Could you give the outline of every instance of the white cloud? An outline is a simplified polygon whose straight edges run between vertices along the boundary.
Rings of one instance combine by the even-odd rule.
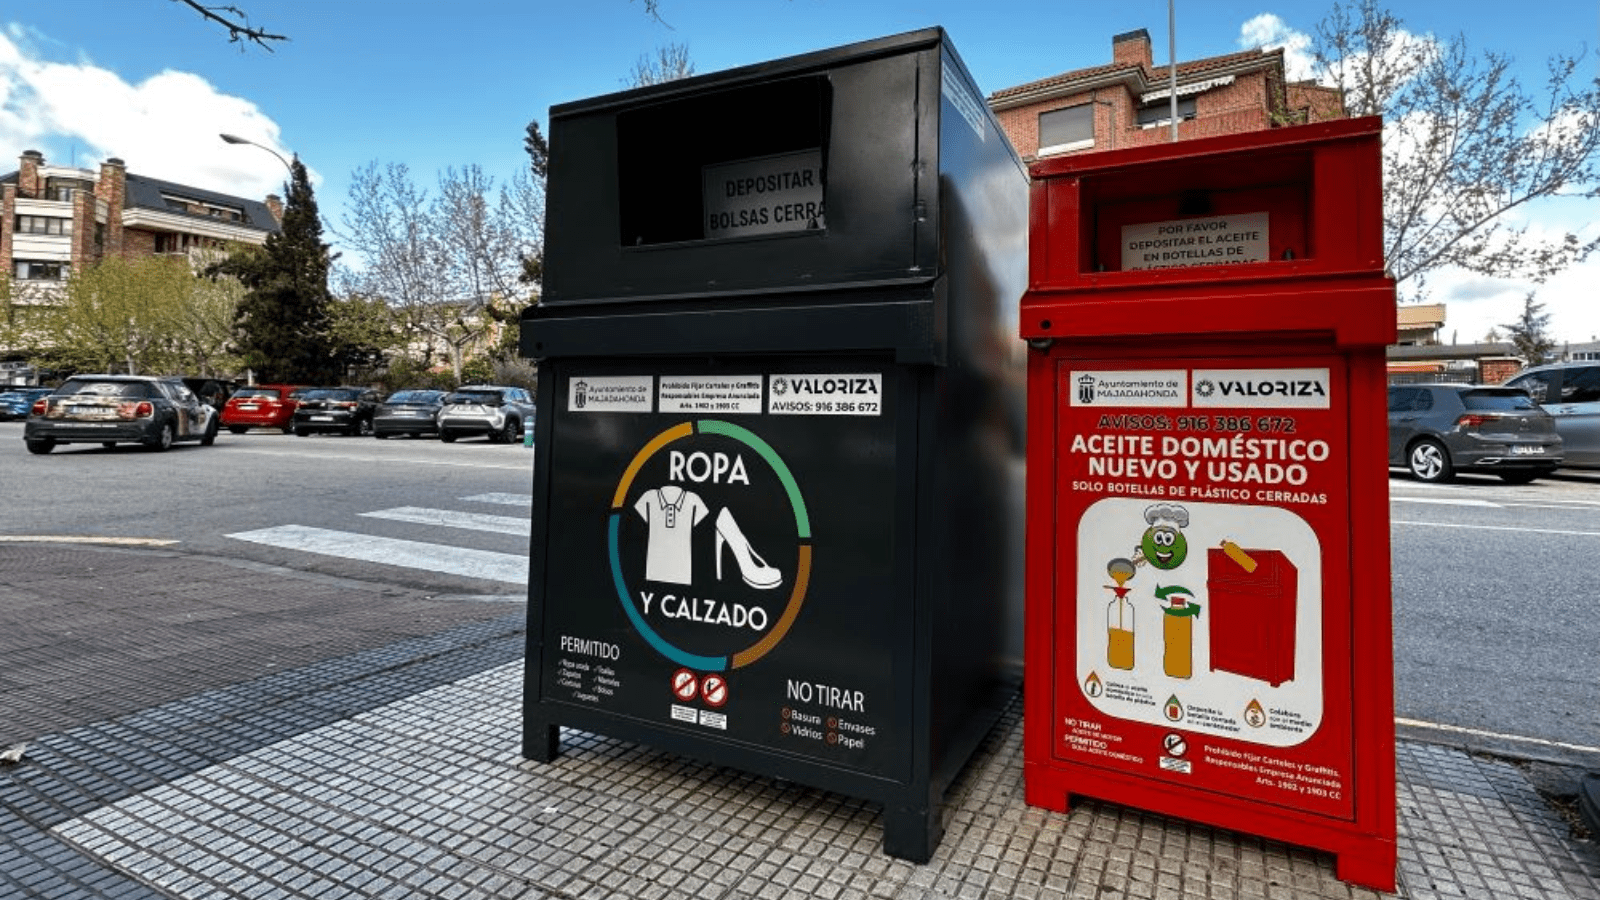
[[[1247,21],[1241,26],[1238,44],[1242,49],[1262,48],[1267,50],[1284,47],[1286,75],[1291,81],[1311,80],[1315,75],[1310,49],[1311,39],[1309,35],[1293,30],[1275,14],[1263,13]]]
[[[282,165],[260,149],[224,144],[217,135],[224,132],[242,136],[290,157],[279,143],[279,126],[248,100],[224,94],[196,74],[167,70],[132,84],[117,73],[84,60],[71,63],[48,61],[35,47],[39,37],[19,26],[9,25],[0,36],[0,146],[15,151],[38,149],[51,164],[95,168],[108,157],[120,157],[133,173],[254,199],[281,192],[287,174]],[[0,160],[0,171],[11,168]]]

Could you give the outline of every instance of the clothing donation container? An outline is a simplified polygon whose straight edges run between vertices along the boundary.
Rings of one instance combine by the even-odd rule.
[[[540,362],[532,525],[523,753],[542,762],[558,757],[560,725],[608,735],[881,803],[887,853],[927,861],[941,837],[941,796],[1014,697],[1021,679],[1024,359],[1015,320],[1027,273],[1027,175],[941,29],[931,29],[557,106],[551,110],[546,259],[542,301],[522,315],[521,351]]]
[[[1032,164],[1029,288],[1022,305],[1020,333],[1028,342],[1027,599],[1025,774],[1027,802],[1063,812],[1074,794],[1331,851],[1339,878],[1384,890],[1395,887],[1395,762],[1387,494],[1384,350],[1396,335],[1395,289],[1383,266],[1380,121],[1356,119],[1043,160]]]

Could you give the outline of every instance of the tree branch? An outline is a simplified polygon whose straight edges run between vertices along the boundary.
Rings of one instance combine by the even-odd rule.
[[[205,18],[218,23],[227,28],[230,34],[230,42],[237,43],[242,38],[255,43],[273,53],[273,48],[267,41],[287,41],[287,36],[268,33],[264,29],[252,27],[248,23],[248,15],[241,9],[231,6],[204,6],[197,0],[172,0],[188,6]]]

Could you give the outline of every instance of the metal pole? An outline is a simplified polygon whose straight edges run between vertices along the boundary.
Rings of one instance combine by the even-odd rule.
[[[290,173],[291,180],[293,176],[293,169],[289,162],[278,153],[270,148],[251,140],[222,132],[219,136],[226,144],[247,144],[269,152],[281,162]]]
[[[1170,142],[1178,142],[1178,106],[1177,83],[1175,26],[1175,0],[1168,0],[1169,20],[1169,62]]]

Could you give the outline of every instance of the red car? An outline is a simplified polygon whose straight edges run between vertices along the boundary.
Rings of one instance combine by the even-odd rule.
[[[237,389],[222,407],[221,424],[235,434],[243,433],[253,427],[277,428],[286,433],[292,432],[291,420],[297,405],[293,395],[306,387],[294,385],[256,385]]]

